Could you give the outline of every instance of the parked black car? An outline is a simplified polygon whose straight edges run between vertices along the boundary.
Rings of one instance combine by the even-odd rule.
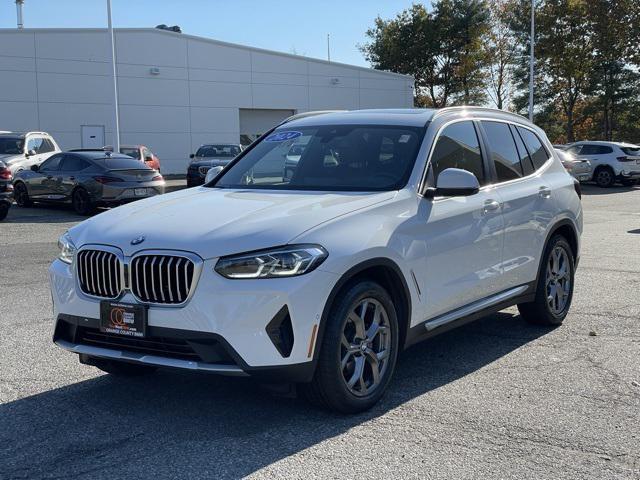
[[[216,166],[225,166],[233,160],[242,150],[242,146],[238,144],[208,144],[200,146],[196,153],[190,155],[191,161],[188,167],[187,176],[187,187],[202,185],[209,169]]]
[[[58,153],[52,156],[41,165],[33,167],[29,170],[18,173],[13,182],[17,206],[28,207],[34,202],[71,203],[78,214],[85,215],[92,213],[97,206],[113,206],[164,193],[165,181],[158,172],[137,160],[123,154],[112,154],[103,150],[88,151],[88,150]]]
[[[11,206],[13,194],[12,175],[7,165],[0,160],[0,221],[5,219]]]

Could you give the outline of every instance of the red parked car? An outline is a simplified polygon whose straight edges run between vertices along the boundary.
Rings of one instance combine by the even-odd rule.
[[[147,147],[143,145],[120,145],[120,153],[121,153],[142,161],[151,168],[160,171],[160,162],[158,157]],[[105,146],[104,149],[113,151],[113,146]]]

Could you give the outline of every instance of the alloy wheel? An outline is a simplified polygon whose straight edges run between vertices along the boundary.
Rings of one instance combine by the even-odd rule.
[[[372,298],[365,298],[357,303],[350,311],[345,322],[341,339],[340,356],[340,368],[344,382],[351,393],[357,396],[363,396],[371,394],[380,385],[388,366],[392,345],[391,330],[387,311],[380,302]]]
[[[612,176],[609,170],[605,169],[602,169],[598,171],[597,175],[596,180],[599,185],[608,185],[610,184],[612,180]]]
[[[550,310],[554,315],[561,315],[564,311],[568,302],[571,290],[571,266],[569,257],[567,251],[561,246],[556,246],[552,251],[548,261],[546,272],[546,283],[545,283],[547,298],[547,303]]]

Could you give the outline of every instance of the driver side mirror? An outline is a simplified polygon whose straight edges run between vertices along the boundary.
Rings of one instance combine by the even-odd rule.
[[[479,192],[480,185],[475,175],[466,170],[455,168],[447,168],[438,175],[435,188],[430,187],[425,190],[424,195],[427,198],[433,198],[439,196],[449,197],[464,196],[468,196],[473,195]]]
[[[189,156],[189,158],[193,159],[194,157],[195,159],[195,154],[193,153],[192,152]]]
[[[205,177],[205,184],[207,184],[212,181],[222,172],[223,168],[222,166],[216,166],[209,169]]]
[[[36,151],[32,149],[30,150],[29,150],[25,153],[25,157],[29,157],[35,155],[36,155]]]
[[[37,172],[40,170],[40,166],[38,165],[32,165],[30,168],[32,171]]]

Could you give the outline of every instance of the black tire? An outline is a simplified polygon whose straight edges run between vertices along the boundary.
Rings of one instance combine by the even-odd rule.
[[[7,217],[10,206],[9,204],[4,202],[0,202],[0,221],[4,220]]]
[[[342,413],[355,413],[367,410],[377,403],[383,395],[392,377],[395,368],[398,352],[399,331],[396,310],[388,292],[375,282],[364,280],[349,285],[338,295],[332,306],[321,343],[316,348],[320,348],[316,369],[311,383],[301,385],[302,394],[313,404],[324,408]],[[386,314],[385,329],[379,331],[380,336],[372,335],[376,339],[368,345],[374,349],[373,342],[388,345],[388,356],[378,363],[379,381],[375,381],[370,360],[366,360],[365,347],[361,351],[354,351],[351,357],[356,366],[356,356],[363,358],[361,372],[369,373],[371,384],[365,388],[365,393],[355,394],[349,389],[344,373],[350,366],[342,367],[341,363],[345,349],[341,340],[348,324],[348,316],[366,300],[375,302],[373,314],[367,306],[361,308],[368,310],[362,316],[371,318],[381,306]],[[367,335],[370,330],[370,326],[363,319]],[[355,378],[355,366],[354,372],[348,376]],[[360,374],[361,380],[367,374]],[[354,337],[353,343],[360,341]],[[366,391],[372,387],[371,392]]]
[[[117,376],[126,376],[131,377],[147,375],[154,373],[157,369],[156,367],[116,361],[95,358],[91,358],[91,364],[104,372]]]
[[[25,184],[21,182],[19,182],[14,185],[14,197],[16,202],[19,207],[27,207],[25,208],[32,207],[33,203],[28,194],[27,188]]]
[[[533,302],[518,304],[518,308],[521,315],[527,322],[540,325],[557,326],[562,324],[570,308],[573,295],[575,272],[575,262],[574,253],[566,239],[561,235],[554,235],[549,242],[542,258],[536,290],[536,296]],[[563,308],[558,311],[553,309],[548,300],[548,288],[552,288],[547,285],[547,277],[550,266],[549,266],[552,254],[558,248],[565,252],[567,263],[569,284],[567,296]],[[552,302],[556,302],[556,307],[559,307],[557,298]]]
[[[594,179],[597,185],[602,188],[609,188],[613,186],[615,182],[615,175],[613,170],[609,167],[600,167],[596,169],[594,175]]]
[[[92,214],[95,210],[95,206],[91,200],[89,195],[87,191],[83,188],[78,188],[73,191],[72,198],[72,204],[74,209],[76,213],[83,216],[87,216]]]

